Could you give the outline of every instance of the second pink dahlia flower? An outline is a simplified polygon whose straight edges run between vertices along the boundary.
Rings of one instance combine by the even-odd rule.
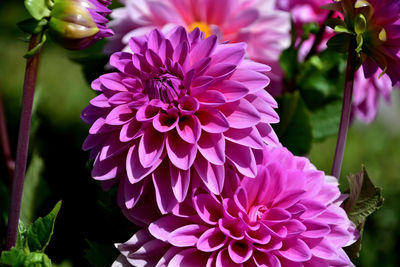
[[[276,0],[163,0],[124,0],[125,7],[114,10],[111,16],[114,20],[109,24],[116,33],[105,50],[109,52],[114,52],[127,46],[130,38],[140,36],[155,28],[162,30],[177,26],[184,26],[188,31],[198,27],[208,36],[215,33],[221,42],[227,41],[231,43],[238,42],[246,42],[248,46],[246,51],[249,58],[261,63],[268,64],[272,69],[270,76],[272,84],[267,89],[275,94],[279,92],[283,73],[279,64],[280,53],[290,45],[290,16],[288,12],[275,10]]]
[[[149,227],[138,232],[128,242],[116,245],[122,254],[116,261],[124,265],[143,266],[216,266],[221,267],[244,266],[269,266],[273,267],[288,266],[350,266],[351,262],[342,248],[349,245],[358,238],[358,234],[345,212],[340,206],[342,197],[335,178],[326,176],[315,168],[306,158],[293,156],[286,148],[267,149],[263,151],[261,164],[257,166],[259,172],[255,178],[233,179],[237,183],[226,184],[226,188],[220,196],[216,196],[200,189],[194,192],[192,199],[181,204],[182,208],[177,212],[165,216],[151,223]],[[227,168],[227,175],[236,176],[233,170]]]
[[[225,179],[224,164],[229,161],[242,175],[255,177],[257,173],[254,151],[262,149],[264,143],[272,145],[278,144],[277,138],[269,123],[279,122],[279,117],[274,110],[277,106],[276,101],[263,89],[269,84],[269,78],[264,74],[271,69],[267,66],[244,59],[246,45],[242,43],[226,44],[218,44],[216,35],[206,38],[197,28],[188,35],[184,27],[177,27],[165,35],[158,30],[154,30],[148,35],[138,38],[134,37],[130,39],[129,46],[130,51],[114,53],[109,62],[119,71],[102,75],[92,83],[92,88],[100,93],[82,112],[82,119],[91,125],[88,136],[83,146],[84,150],[91,150],[91,158],[95,160],[92,175],[95,179],[104,181],[106,187],[118,182],[122,185],[119,193],[125,201],[126,208],[132,208],[137,203],[149,182],[154,184],[158,206],[162,212],[167,212],[177,203],[182,201],[186,198],[194,171],[212,193],[218,194],[222,191]]]

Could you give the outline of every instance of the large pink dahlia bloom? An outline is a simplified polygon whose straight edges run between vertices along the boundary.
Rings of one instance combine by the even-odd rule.
[[[256,162],[253,151],[262,149],[264,143],[274,145],[279,143],[270,125],[279,121],[279,117],[274,110],[277,106],[276,101],[263,89],[269,84],[269,79],[265,74],[270,67],[244,59],[246,45],[242,43],[228,44],[218,44],[216,35],[206,38],[197,28],[188,35],[183,27],[177,27],[165,35],[156,29],[149,34],[139,38],[132,37],[129,44],[131,52],[119,52],[112,55],[109,63],[119,71],[100,76],[92,84],[92,88],[102,93],[90,101],[90,105],[83,110],[82,119],[91,125],[88,136],[83,146],[84,150],[91,150],[91,158],[95,159],[92,175],[95,179],[103,181],[106,187],[116,182],[120,182],[120,194],[125,202],[126,208],[130,209],[136,204],[149,182],[153,182],[159,208],[163,212],[169,211],[176,203],[184,200],[190,186],[193,171],[213,193],[218,194],[222,191],[225,179],[224,164],[230,161],[242,175],[255,177],[257,173]]]
[[[279,58],[282,51],[290,45],[290,17],[288,12],[275,10],[275,0],[153,0],[124,0],[125,7],[113,10],[111,16],[114,20],[109,25],[116,33],[111,39],[105,51],[112,52],[120,50],[128,45],[129,40],[132,36],[136,37],[148,33],[152,28],[167,29],[177,25],[183,25],[188,31],[198,27],[208,35],[215,34],[219,37],[219,41],[244,42],[248,43],[247,54],[251,59],[272,66],[270,76],[272,83],[267,89],[271,92],[278,92],[280,88],[280,83],[283,73],[279,65]]]
[[[123,262],[127,265],[142,266],[267,266],[275,267],[282,266],[350,266],[351,262],[342,248],[354,242],[359,236],[340,205],[343,198],[334,177],[325,176],[323,172],[317,170],[306,158],[293,156],[286,148],[266,148],[263,152],[263,161],[258,167],[258,175],[254,178],[236,179],[237,183],[226,184],[223,194],[216,196],[201,190],[196,190],[188,203],[183,202],[181,212],[167,215],[151,223],[149,227],[138,232],[128,242],[116,245],[122,254],[115,264]],[[234,171],[227,169],[227,175],[235,176]]]

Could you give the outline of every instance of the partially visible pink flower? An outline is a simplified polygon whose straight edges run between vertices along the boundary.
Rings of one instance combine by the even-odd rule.
[[[132,209],[147,190],[148,183],[153,184],[159,210],[164,213],[170,211],[178,202],[182,202],[187,196],[191,184],[197,176],[213,193],[218,194],[222,191],[225,179],[224,164],[230,162],[243,175],[254,177],[257,173],[255,151],[262,150],[264,143],[276,146],[279,142],[270,124],[279,122],[279,117],[274,110],[277,106],[276,100],[263,89],[269,84],[269,79],[266,75],[270,68],[265,65],[244,59],[246,45],[242,43],[226,44],[217,44],[217,37],[213,35],[205,39],[203,34],[197,28],[188,35],[183,27],[177,27],[165,35],[157,29],[142,37],[131,37],[129,44],[129,52],[119,52],[111,55],[110,64],[119,71],[102,75],[92,83],[92,88],[100,93],[82,112],[82,119],[92,126],[83,146],[84,150],[91,150],[90,158],[95,160],[92,174],[93,178],[104,182],[106,187],[119,182],[119,201],[128,209]]]
[[[159,0],[124,0],[125,7],[113,10],[112,16],[113,20],[110,25],[116,34],[110,41],[106,49],[107,53],[118,51],[127,46],[131,37],[146,34],[154,28],[163,29],[169,29],[177,25],[183,25],[188,31],[198,27],[208,36],[215,33],[221,42],[229,41],[230,43],[243,42],[248,43],[247,54],[250,59],[266,64],[273,68],[270,74],[271,84],[268,89],[271,92],[278,93],[281,87],[281,81],[283,74],[279,64],[279,58],[282,51],[290,45],[290,20],[289,13],[275,9],[275,0],[167,0],[163,1]]]
[[[254,178],[233,179],[236,175],[233,169],[227,168],[227,175],[232,176],[231,181],[237,181],[226,185],[223,194],[216,196],[200,189],[194,192],[193,196],[188,203],[184,202],[178,211],[160,218],[136,234],[128,241],[117,246],[123,256],[119,257],[118,262],[126,261],[135,266],[219,266],[223,267],[240,266],[350,266],[351,262],[342,248],[352,244],[358,238],[358,234],[345,212],[340,206],[343,197],[339,191],[337,182],[334,177],[325,176],[323,172],[317,170],[306,158],[293,156],[286,148],[266,148],[261,155],[263,161],[258,167],[258,175]]]
[[[369,78],[365,78],[364,73],[362,68],[360,68],[355,75],[353,97],[353,103],[352,111],[355,116],[366,123],[372,122],[376,117],[378,111],[380,98],[382,95],[386,102],[390,103],[390,97],[392,90],[392,84],[390,78],[386,75],[380,77],[380,71],[376,71],[374,75]]]

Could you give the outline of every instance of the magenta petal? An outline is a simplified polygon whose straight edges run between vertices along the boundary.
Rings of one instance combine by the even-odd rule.
[[[178,202],[176,198],[172,189],[171,180],[165,175],[169,173],[168,168],[168,163],[164,163],[152,173],[152,177],[156,195],[156,201],[161,213],[165,214],[172,211],[176,206]]]
[[[218,253],[216,261],[216,267],[227,267],[236,266],[238,267],[243,265],[239,265],[232,261],[228,252],[228,249],[223,249]]]
[[[311,238],[316,238],[323,237],[331,232],[330,228],[328,224],[323,223],[313,220],[305,220],[301,222],[305,225],[306,229],[306,231],[302,233],[302,237],[303,236]]]
[[[255,177],[257,173],[257,169],[253,152],[252,152],[251,148],[240,145],[230,142],[229,141],[226,145],[226,155],[232,162],[241,174],[242,174],[248,177]]]
[[[169,132],[167,136],[166,145],[168,156],[172,163],[177,167],[183,170],[188,170],[192,165],[196,157],[197,151],[197,144],[190,144],[182,140],[180,136],[175,132]]]
[[[212,57],[212,64],[224,63],[228,63],[232,64],[237,65],[242,61],[245,55],[246,44],[244,43],[235,43],[231,44],[222,44],[218,46],[217,47]]]
[[[248,88],[251,93],[256,92],[263,89],[269,84],[270,80],[266,75],[255,71],[238,68],[234,73],[231,78],[233,80],[237,81],[241,83]]]
[[[209,252],[215,251],[223,247],[226,243],[228,239],[218,228],[210,228],[201,235],[198,240],[196,245],[197,247],[200,251]]]
[[[195,144],[199,140],[201,132],[201,127],[199,119],[195,116],[189,116],[191,115],[187,116],[181,116],[179,119],[178,127],[176,128],[179,135],[183,140],[191,144]]]
[[[243,240],[239,241],[235,240],[233,240],[229,243],[228,250],[229,254],[232,261],[238,264],[246,262],[252,255],[252,248],[250,244]]]
[[[212,225],[216,225],[218,221],[219,218],[223,217],[223,212],[221,204],[211,195],[207,194],[199,194],[195,196],[194,195],[193,202],[194,208],[195,208],[199,216],[202,220],[208,224]]]
[[[115,105],[122,105],[128,103],[133,100],[133,96],[131,92],[122,92],[118,93],[109,98],[109,103]]]
[[[309,260],[312,256],[312,254],[309,248],[305,242],[300,239],[289,239],[284,242],[282,249],[280,249],[278,253],[283,257],[289,260],[296,262],[303,262]]]
[[[222,192],[225,178],[224,167],[225,166],[215,165],[211,163],[202,157],[198,156],[195,162],[194,161],[194,166],[197,172],[209,190],[215,194],[219,194]]]
[[[153,119],[157,116],[159,112],[159,108],[151,105],[144,105],[137,110],[136,116],[136,120],[141,121],[149,121]]]
[[[196,115],[200,121],[203,130],[210,133],[220,133],[224,132],[229,129],[229,124],[225,116],[218,109],[210,107],[204,108],[202,107],[198,112],[197,110]]]
[[[114,125],[110,125],[106,124],[106,120],[104,118],[100,117],[94,122],[89,130],[89,134],[96,135],[94,134],[108,133],[113,131],[117,129]]]
[[[226,102],[232,102],[240,99],[247,95],[249,92],[248,88],[246,87],[242,84],[238,82],[231,80],[224,80],[217,85],[212,88],[213,90],[217,90],[223,94],[226,100]]]
[[[190,60],[192,65],[206,57],[210,56],[213,52],[215,48],[217,45],[217,36],[213,35],[199,42],[194,48],[191,52],[190,56],[191,56]]]
[[[262,139],[256,127],[250,127],[252,128],[238,129],[230,129],[224,133],[225,138],[230,141],[241,145],[250,147],[256,149],[262,149],[264,144],[263,145]]]
[[[128,142],[142,135],[143,134],[142,123],[139,122],[134,119],[132,120],[126,124],[123,125],[120,132],[120,136],[119,138],[121,142]]]
[[[148,127],[143,134],[139,144],[139,154],[138,154],[140,162],[144,168],[149,168],[153,166],[155,162],[159,159],[163,151],[165,142],[165,135],[155,130],[151,127]]]
[[[121,81],[124,77],[123,74],[119,73],[108,73],[103,75],[99,78],[99,79],[102,85],[106,88],[113,91],[119,91],[123,92],[128,90],[126,88],[121,82]]]
[[[205,159],[206,159],[211,163],[217,165],[223,165],[225,162],[225,139],[223,135],[218,133],[214,134],[205,132],[203,132],[199,141],[198,142],[198,149]]]
[[[240,99],[240,100],[220,106],[219,109],[223,112],[227,119],[229,123],[230,127],[238,129],[248,128],[254,126],[260,122],[261,118],[259,113],[256,108],[252,105],[245,99]]]
[[[177,168],[172,164],[170,162],[169,166],[171,179],[171,184],[174,195],[178,202],[181,202],[186,198],[188,191],[190,183],[190,170],[182,170]]]
[[[215,90],[211,90],[209,89],[204,92],[197,97],[201,104],[207,106],[217,107],[226,103],[226,99],[223,93],[220,92]]]
[[[205,75],[214,77],[215,80],[221,80],[226,79],[234,73],[236,69],[236,65],[235,65],[228,63],[219,63],[215,65],[209,67],[205,73]]]
[[[95,161],[93,167],[93,169],[91,173],[92,177],[97,180],[106,180],[114,178],[118,175],[117,174],[121,172],[121,165],[119,161],[121,160],[121,157],[114,157],[108,158],[104,160],[99,160],[99,156]]]
[[[128,122],[134,118],[133,113],[131,109],[126,105],[119,105],[110,112],[106,118],[105,122],[110,125],[122,125]]]
[[[111,107],[109,100],[104,94],[101,94],[90,100],[90,104],[96,107],[105,108]]]
[[[168,267],[172,267],[179,266],[183,267],[200,266],[206,266],[208,259],[208,255],[194,248],[189,248],[184,250],[183,250],[175,255],[169,262]]]
[[[173,215],[169,214],[151,223],[148,228],[150,233],[156,238],[162,241],[166,242],[170,233],[188,223],[185,219],[180,218]]]
[[[123,191],[124,192],[120,193],[124,195],[124,203],[127,209],[130,209],[134,207],[140,198],[144,190],[146,183],[147,185],[147,180],[145,183],[144,180],[132,185],[127,178],[120,182],[120,188],[121,186]]]
[[[256,264],[261,267],[281,267],[281,263],[280,263],[278,258],[274,255],[255,250],[253,254],[253,257]]]
[[[144,168],[140,162],[138,153],[138,144],[133,144],[129,150],[127,155],[126,162],[126,167],[127,175],[129,179],[130,183],[134,184],[134,183],[138,182],[149,174],[155,169],[157,168],[160,163],[161,163],[162,159],[160,157],[151,167],[147,168]]]
[[[175,230],[169,234],[168,238],[168,242],[173,245],[175,246],[182,247],[194,246],[197,242],[198,239],[201,235],[207,228],[204,226],[196,224],[190,224],[181,227]]]

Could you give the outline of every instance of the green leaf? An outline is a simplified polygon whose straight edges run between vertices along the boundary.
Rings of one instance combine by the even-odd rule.
[[[288,49],[284,50],[280,58],[280,64],[285,73],[285,78],[288,80],[292,80],[296,73],[296,71],[298,67],[298,51],[293,47],[289,47]]]
[[[332,49],[340,53],[345,53],[349,50],[348,49],[350,42],[350,38],[352,38],[352,36],[346,33],[341,33],[337,34],[330,39],[328,40],[327,45],[329,49]]]
[[[346,249],[346,251],[350,257],[358,257],[361,246],[362,234],[364,225],[368,216],[370,215],[378,209],[382,207],[384,200],[382,196],[382,190],[380,187],[376,187],[372,182],[367,173],[364,165],[361,172],[354,175],[350,174],[348,177],[350,189],[350,193],[348,197],[343,204],[343,208],[347,213],[351,221],[355,224],[357,229],[360,233],[360,237],[358,241]]]
[[[24,267],[50,267],[52,266],[51,261],[46,254],[38,252],[34,252],[27,255],[24,262]]]
[[[279,98],[278,99],[278,111],[281,120],[280,123],[274,126],[276,132],[280,139],[281,143],[289,149],[293,153],[297,155],[303,155],[308,153],[311,148],[312,136],[312,132],[310,118],[310,113],[303,101],[298,91],[292,94],[286,94]]]
[[[8,266],[17,267],[24,266],[24,263],[27,256],[22,250],[15,248],[11,248],[11,250],[2,252],[0,260],[1,266],[5,265]]]
[[[49,2],[45,0],[25,0],[24,3],[26,8],[33,18],[37,20],[41,20],[42,18],[50,16],[50,10],[47,4]]]
[[[47,40],[46,35],[47,34],[43,34],[41,39],[40,43],[39,43],[33,48],[27,52],[24,56],[24,58],[28,58],[33,56],[40,51],[41,48],[46,41]]]
[[[44,163],[43,159],[39,156],[37,152],[34,152],[31,159],[29,166],[27,170],[24,185],[23,195],[22,199],[20,219],[27,224],[33,221],[34,215],[39,202],[44,199],[47,194],[46,188],[44,184],[42,179],[42,175],[44,168]]]
[[[337,33],[342,33],[355,34],[345,26],[339,25],[338,25],[334,27],[334,31]]]
[[[27,231],[26,236],[28,240],[29,247],[31,251],[39,252],[43,252],[49,243],[51,237],[53,233],[55,220],[60,209],[61,205],[61,201],[59,201],[53,209],[48,215],[43,218],[39,218],[31,225],[29,227]]]
[[[342,100],[337,100],[327,104],[321,108],[316,110],[311,114],[312,133],[314,140],[322,140],[330,136],[337,134],[340,122],[341,113],[342,105]]]
[[[44,27],[47,25],[48,21],[45,19],[39,20],[39,21],[32,18],[25,20],[18,23],[17,24],[18,27],[23,31],[30,34],[38,34],[43,31]]]
[[[113,245],[105,245],[101,244],[88,240],[87,241],[88,243],[90,248],[85,251],[85,257],[91,265],[91,266],[98,267],[106,267],[111,266],[114,261],[117,257],[119,253],[115,248]]]

